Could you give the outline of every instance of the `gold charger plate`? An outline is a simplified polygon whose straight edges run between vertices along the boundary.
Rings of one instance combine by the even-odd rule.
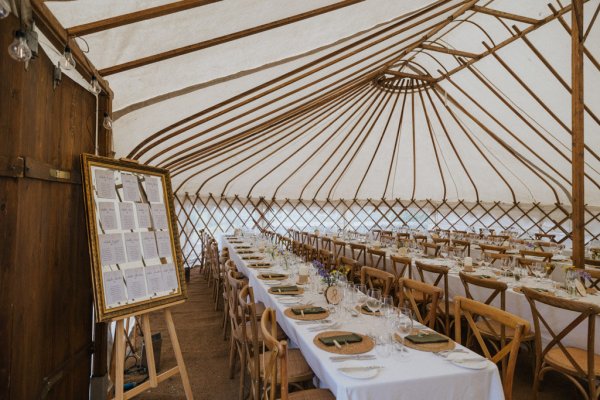
[[[407,347],[417,350],[427,352],[437,352],[447,350],[453,350],[456,346],[456,344],[450,337],[448,342],[438,343],[428,343],[420,344],[414,343],[408,340],[403,340],[403,338],[396,333],[394,335],[395,340],[402,343]],[[422,330],[417,329],[413,329],[412,334],[419,334]],[[438,332],[434,332],[446,338],[447,336],[442,334]]]
[[[330,353],[348,355],[365,353],[371,351],[375,346],[375,342],[368,336],[353,332],[343,331],[325,331],[327,332],[322,332],[315,336],[313,343],[319,348]],[[362,341],[358,343],[342,344],[341,349],[335,346],[325,346],[318,338],[324,337],[353,334],[354,333],[358,335],[362,338]]]
[[[288,308],[284,311],[284,315],[292,319],[299,320],[307,321],[320,320],[326,319],[330,315],[329,311],[325,310],[325,312],[317,314],[307,314],[303,315],[301,314],[297,315],[293,313],[292,308],[297,309],[302,309],[316,307],[314,306],[299,306],[297,307],[292,307]]]
[[[303,288],[298,288],[298,290],[294,291],[290,291],[280,292],[276,291],[276,288],[269,288],[268,292],[271,294],[284,295],[297,295],[305,293]]]

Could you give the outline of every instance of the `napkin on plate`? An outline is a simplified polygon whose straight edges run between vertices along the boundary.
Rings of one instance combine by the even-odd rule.
[[[311,307],[307,308],[291,308],[292,313],[296,315],[300,315],[305,314],[305,315],[312,314],[318,314],[325,313],[325,309],[321,307]]]
[[[280,286],[272,287],[271,290],[273,292],[279,292],[281,293],[298,291],[299,289],[298,287],[294,285],[295,286]]]
[[[440,335],[436,333],[432,333],[425,335],[408,335],[404,338],[413,343],[418,344],[440,343],[444,343],[450,341],[447,337]]]
[[[359,343],[363,341],[362,337],[354,333],[350,334],[344,335],[339,335],[324,337],[320,337],[318,340],[326,346],[331,346],[335,345],[334,341],[337,341],[341,345],[352,343]]]

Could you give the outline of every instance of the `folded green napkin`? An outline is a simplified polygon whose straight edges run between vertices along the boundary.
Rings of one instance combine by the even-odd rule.
[[[288,276],[284,274],[272,273],[274,274],[263,274],[262,276],[266,278],[282,278]],[[266,264],[252,264],[255,265],[259,265],[261,266]]]
[[[340,335],[325,337],[320,337],[319,340],[322,343],[327,346],[331,346],[335,345],[334,340],[338,342],[341,346],[347,343],[358,343],[362,342],[362,337],[356,334],[352,333],[347,335]]]
[[[263,267],[261,266],[267,267],[272,265],[269,263],[252,263],[250,264],[249,265],[249,266],[254,267]]]
[[[444,343],[450,341],[447,337],[440,335],[436,333],[431,333],[426,335],[408,335],[404,338],[416,344],[441,343]]]
[[[295,286],[280,286],[272,287],[272,292],[280,292],[280,293],[297,291],[299,290],[297,286],[293,285]]]
[[[325,313],[325,309],[321,307],[311,307],[307,308],[300,309],[296,308],[292,308],[291,311],[296,315],[300,315],[305,314],[303,315],[312,314],[318,314]]]
[[[363,305],[362,308],[363,311],[370,313],[376,313],[368,307],[369,306]]]

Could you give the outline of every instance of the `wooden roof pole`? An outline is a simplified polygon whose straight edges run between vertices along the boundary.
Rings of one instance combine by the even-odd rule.
[[[397,133],[391,160],[386,181],[386,183],[382,197],[384,199],[388,188],[392,172],[393,167],[396,161],[396,154],[401,135],[401,129],[404,116],[405,106],[408,95],[408,80],[406,80],[406,85],[403,98],[399,119]],[[393,194],[393,189],[394,185],[392,183],[392,196]],[[394,178],[395,180],[395,173]]]
[[[218,2],[223,0],[182,0],[175,2],[149,8],[96,21],[67,28],[67,33],[71,36],[83,36],[102,31],[159,17]]]
[[[573,252],[572,257],[574,265],[579,268],[583,268],[585,261],[585,208],[584,185],[584,76],[583,49],[583,15],[584,11],[583,0],[572,0],[573,7],[571,28],[572,48],[572,153],[572,234]]]
[[[412,191],[411,200],[415,200],[416,186],[416,134],[415,111],[415,107],[414,90],[411,94],[411,115],[412,137],[412,145],[413,159],[412,157],[413,165],[413,186]],[[414,86],[414,80],[411,79],[411,85],[409,86]]]
[[[482,14],[486,14],[500,18],[508,19],[520,22],[531,24],[535,24],[539,21],[536,19],[514,14],[484,7],[480,6],[473,6],[472,10]]]
[[[176,57],[194,52],[242,38],[277,28],[340,9],[358,3],[365,1],[363,0],[342,0],[342,1],[285,18],[219,37],[196,43],[138,59],[133,60],[109,67],[105,68],[100,71],[103,76],[106,76],[119,73]]]
[[[156,132],[142,141],[131,151],[127,157],[137,159],[147,151],[144,147],[167,132],[172,130],[195,119],[242,99],[292,76],[301,72],[301,75],[294,78],[291,81],[280,84],[263,93],[257,94],[241,103],[227,108],[211,116],[205,118],[197,124],[201,124],[217,117],[237,108],[241,105],[248,103],[267,95],[276,90],[312,74],[319,70],[334,64],[352,55],[393,36],[413,28],[423,22],[428,21],[456,7],[456,5],[452,5],[429,16],[423,20],[414,22],[400,30],[400,32],[394,32],[385,36],[374,43],[369,43],[358,49],[307,72],[307,69],[314,67],[327,60],[337,56],[378,36],[381,32],[385,33],[411,20],[422,16],[439,6],[437,2],[432,8],[428,8],[399,21],[391,26],[383,29],[324,56],[320,58],[250,89],[182,119]]]

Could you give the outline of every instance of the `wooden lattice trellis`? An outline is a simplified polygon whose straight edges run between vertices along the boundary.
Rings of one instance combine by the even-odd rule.
[[[268,200],[264,198],[221,197],[210,195],[205,197],[185,195],[177,197],[176,206],[181,234],[181,243],[186,266],[194,266],[201,258],[201,230],[208,230],[212,235],[240,228],[253,229],[259,227],[283,233],[289,229],[306,230],[318,228],[326,230],[351,229],[361,231],[395,228],[406,226],[423,229],[436,228],[462,230],[471,227],[503,230],[514,229],[522,236],[533,236],[536,232],[557,233],[557,240],[570,246],[571,225],[570,207],[559,204],[552,205],[490,202],[443,202],[428,200],[329,200],[325,201],[307,200]],[[600,209],[588,207],[586,211],[586,224],[585,233],[586,243],[600,238]]]

